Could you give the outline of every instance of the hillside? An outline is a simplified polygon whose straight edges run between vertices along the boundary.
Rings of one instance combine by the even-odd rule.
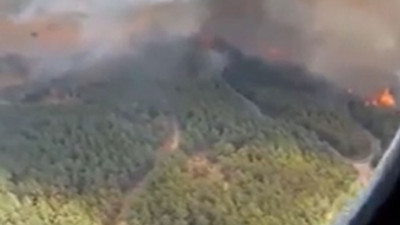
[[[74,224],[90,225],[219,224],[272,224],[303,225],[321,224],[331,220],[346,198],[351,196],[361,185],[357,180],[358,174],[351,162],[375,156],[376,138],[386,143],[394,131],[387,119],[400,120],[395,113],[362,107],[358,100],[341,93],[334,98],[335,88],[322,81],[318,81],[299,70],[286,66],[275,66],[247,56],[228,54],[231,59],[222,76],[214,76],[208,66],[196,60],[203,50],[197,48],[190,40],[156,47],[155,52],[148,51],[142,58],[133,58],[128,64],[117,61],[89,71],[77,71],[75,75],[37,84],[31,84],[2,92],[8,104],[0,105],[0,200],[0,223],[28,225],[41,224],[61,225]],[[178,60],[171,60],[171,55],[179,55]],[[332,99],[332,104],[326,104],[326,98]],[[183,64],[191,66],[175,70]],[[393,117],[381,116],[389,112]]]

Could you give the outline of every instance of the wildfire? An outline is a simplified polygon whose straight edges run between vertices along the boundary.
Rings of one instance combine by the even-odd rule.
[[[284,48],[280,46],[273,45],[273,44],[266,43],[262,43],[259,45],[259,49],[263,52],[261,52],[262,56],[268,60],[273,61],[286,61],[290,55],[288,51]]]
[[[283,58],[285,54],[282,50],[276,47],[270,47],[267,51],[267,55],[269,59],[273,60],[277,60]]]
[[[365,101],[365,105],[368,106],[384,107],[388,108],[393,107],[396,105],[395,97],[393,95],[390,91],[389,88],[385,88],[385,89],[381,91],[377,94],[371,98]]]
[[[198,42],[202,48],[209,49],[211,49],[215,47],[215,39],[212,35],[204,34],[198,34],[197,37]]]

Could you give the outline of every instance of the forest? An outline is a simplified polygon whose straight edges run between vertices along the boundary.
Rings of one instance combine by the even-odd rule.
[[[56,86],[45,90],[40,86],[39,91],[0,107],[0,224],[13,225],[229,225],[301,225],[328,224],[342,207],[362,186],[357,179],[358,175],[351,162],[373,157],[377,161],[396,130],[400,117],[395,110],[365,107],[361,100],[344,92],[340,96],[332,97],[330,90],[336,89],[324,81],[312,78],[305,69],[288,65],[272,65],[257,58],[240,55],[233,59],[220,77],[200,78],[204,71],[191,68],[180,74],[173,74],[165,80],[149,75],[133,66],[104,79],[89,84],[69,85],[74,82],[61,82],[64,86]],[[249,103],[262,112],[261,116],[249,109]]]

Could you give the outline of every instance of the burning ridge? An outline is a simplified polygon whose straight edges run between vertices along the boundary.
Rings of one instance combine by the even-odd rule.
[[[371,109],[362,105],[366,102],[363,98],[332,84],[320,77],[312,74],[301,66],[289,63],[268,62],[259,58],[245,55],[232,46],[222,40],[215,40],[216,49],[227,53],[231,61],[222,74],[224,79],[233,89],[258,106],[265,115],[288,121],[292,120],[308,129],[314,130],[320,140],[328,142],[342,156],[348,159],[361,162],[371,161],[375,156],[381,154],[381,144],[379,140],[384,136],[376,131],[377,127],[369,126],[356,111],[361,111],[366,114],[370,111],[376,111],[385,112],[393,118],[397,118],[394,98],[387,89],[375,97],[375,107]],[[344,129],[344,137],[336,137],[343,140],[350,138],[349,143],[337,145],[340,141],[331,138],[323,126],[330,127],[334,129]],[[339,120],[326,123],[324,118],[313,117],[321,113]],[[396,131],[393,127],[386,131],[385,135],[390,136]],[[384,148],[388,144],[385,139]],[[359,143],[354,143],[355,139]]]
[[[381,133],[376,132],[354,113],[354,107],[362,107],[361,111],[375,111],[362,104],[364,100],[332,84],[320,77],[312,74],[301,66],[289,63],[272,61],[270,62],[260,58],[246,55],[223,39],[209,35],[200,33],[191,38],[178,41],[174,44],[166,43],[148,48],[149,52],[146,57],[160,57],[159,60],[164,61],[163,51],[183,47],[187,50],[181,51],[177,66],[185,68],[178,72],[178,77],[175,70],[159,76],[160,71],[152,71],[140,65],[141,61],[134,57],[116,59],[104,65],[99,64],[88,70],[76,71],[74,75],[53,79],[48,82],[31,83],[26,86],[16,88],[17,92],[17,99],[27,103],[82,103],[96,101],[100,104],[111,101],[117,96],[122,99],[138,96],[140,102],[149,102],[153,105],[176,112],[175,106],[170,104],[175,101],[176,94],[169,96],[164,93],[157,93],[152,101],[144,93],[149,90],[159,90],[167,92],[165,85],[186,85],[185,82],[199,82],[203,79],[218,83],[217,86],[223,87],[235,97],[237,102],[243,102],[237,105],[258,118],[262,115],[300,125],[316,133],[319,141],[327,142],[344,157],[355,160],[363,160],[380,151],[380,147],[375,138],[381,139]],[[207,52],[217,52],[226,58],[221,70],[213,71],[206,68],[211,56]],[[393,103],[387,90],[378,100],[375,105]],[[147,75],[130,77],[130,72],[142,68]],[[343,138],[332,134],[331,129],[344,129]],[[145,82],[148,90],[134,88],[137,82]],[[359,143],[353,143],[353,139],[346,141],[347,137],[355,137]],[[119,91],[114,89],[113,85],[122,85]],[[318,114],[326,114],[329,119],[322,117],[318,118]],[[132,81],[132,90],[124,92],[129,86]],[[160,104],[156,98],[165,99],[164,103]],[[112,92],[106,89],[112,87]]]

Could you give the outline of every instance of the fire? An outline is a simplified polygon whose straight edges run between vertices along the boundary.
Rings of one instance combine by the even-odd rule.
[[[380,92],[369,100],[365,101],[365,105],[368,106],[384,107],[388,108],[393,107],[396,105],[395,97],[393,95],[390,91],[389,88],[386,88]]]
[[[285,61],[289,58],[290,54],[287,50],[281,46],[276,46],[269,43],[262,43],[259,46],[260,51],[261,49],[261,55],[268,60],[273,61]]]
[[[215,46],[215,38],[211,35],[206,34],[202,33],[204,34],[198,34],[197,37],[198,42],[202,48],[209,49],[213,49]]]
[[[271,59],[278,59],[282,58],[285,54],[282,50],[276,47],[270,47],[267,51],[267,56]]]

